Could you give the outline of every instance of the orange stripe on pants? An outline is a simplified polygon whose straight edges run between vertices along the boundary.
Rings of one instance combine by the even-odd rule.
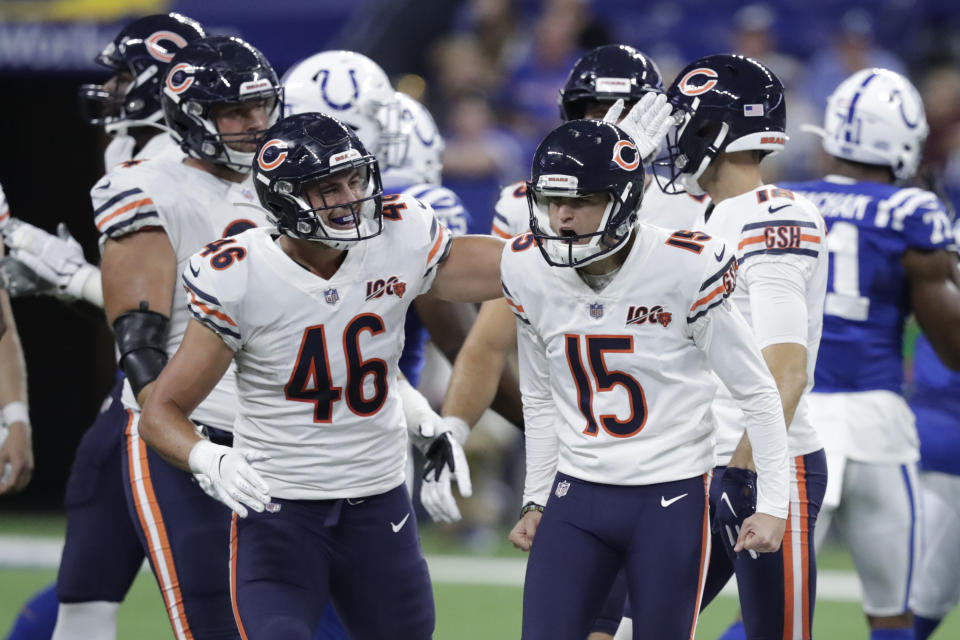
[[[128,409],[128,421],[126,429],[129,479],[134,503],[149,555],[153,564],[155,577],[158,581],[175,635],[190,640],[194,639],[183,607],[183,600],[179,585],[179,581],[172,557],[163,551],[171,549],[163,519],[152,483],[145,444],[133,431],[134,413]],[[165,585],[160,568],[164,566],[170,583]],[[141,470],[142,477],[139,481],[136,476],[135,465]],[[152,520],[158,544],[154,544],[154,530],[149,526]],[[183,634],[177,634],[178,622],[183,630]],[[141,488],[145,494],[145,500],[140,494]]]
[[[249,640],[245,630],[238,608],[236,573],[237,569],[236,565],[237,561],[238,547],[237,514],[233,512],[231,520],[230,547],[230,589],[233,614],[240,635],[243,640]]]
[[[710,528],[709,499],[709,490],[712,477],[712,471],[703,475],[704,489],[704,509],[702,533],[701,552],[698,581],[698,589],[695,606],[693,619],[690,632],[689,639],[694,640],[703,594],[706,582],[706,576],[709,566],[710,549],[712,537]]]
[[[809,537],[809,506],[806,487],[806,471],[803,456],[799,456],[795,459],[797,470],[797,480],[799,495],[799,508],[801,531],[800,545],[802,576],[801,584],[802,588],[802,634],[803,640],[810,640],[810,592],[809,575],[810,563],[809,546],[810,542]]]

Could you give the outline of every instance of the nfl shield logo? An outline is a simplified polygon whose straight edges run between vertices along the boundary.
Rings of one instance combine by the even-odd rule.
[[[603,316],[603,305],[599,303],[594,303],[589,305],[589,314],[591,318],[598,319]]]
[[[330,288],[324,292],[325,299],[328,304],[335,304],[339,299],[338,291],[334,288]]]
[[[556,497],[561,498],[567,494],[570,487],[570,481],[563,480],[558,483],[555,493]]]

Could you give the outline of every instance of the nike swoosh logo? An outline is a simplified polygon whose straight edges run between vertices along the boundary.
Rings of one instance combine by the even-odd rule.
[[[200,273],[199,269],[194,269],[192,262],[188,262],[188,265],[190,270],[194,277],[199,277]]]
[[[723,492],[721,496],[721,502],[725,502],[733,515],[736,517],[739,517],[732,505],[732,504],[726,492]]]
[[[398,533],[404,526],[409,517],[409,513],[398,523],[389,522],[394,533]]]
[[[718,262],[722,261],[723,258],[725,253],[725,245],[724,245],[719,253],[720,254],[714,254],[715,258]]]
[[[661,495],[661,506],[665,508],[687,496],[688,492],[674,498],[667,500]]]
[[[790,204],[786,204],[778,207],[774,207],[772,206],[768,207],[768,211],[771,215],[777,212],[790,206],[792,206]]]

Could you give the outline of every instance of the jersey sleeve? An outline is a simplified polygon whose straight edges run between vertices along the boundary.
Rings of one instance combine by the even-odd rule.
[[[205,249],[191,256],[180,279],[187,294],[188,308],[192,316],[217,334],[234,353],[242,347],[243,338],[238,321],[239,316],[235,304],[239,297],[236,292],[243,289],[236,281],[243,266],[217,270],[211,263],[209,251]]]
[[[709,316],[715,308],[722,304],[735,289],[739,269],[737,255],[720,240],[711,240],[699,255],[699,261],[702,262],[697,289],[692,297],[692,302],[687,314],[687,326],[692,331],[696,325]],[[721,260],[716,260],[716,256],[721,256]]]
[[[524,232],[529,229],[529,213],[526,195],[526,184],[522,182],[516,182],[502,189],[495,207],[491,231],[491,235],[507,239],[511,238]]]
[[[518,296],[519,292],[519,286],[515,287],[512,284],[515,278],[514,272],[516,269],[516,264],[510,253],[511,251],[511,243],[508,243],[504,248],[501,260],[501,283],[504,296],[508,306],[521,324],[530,325],[530,321]]]
[[[892,229],[903,232],[906,248],[924,250],[950,249],[956,245],[956,239],[953,235],[949,216],[943,203],[931,192],[919,189],[903,189],[890,199],[890,224]]]
[[[94,215],[95,226],[102,238],[117,238],[148,227],[164,227],[163,222],[149,187],[145,183],[143,172],[135,166],[129,167],[121,164],[98,181],[90,192]]]
[[[523,322],[518,316],[517,327],[520,390],[522,395],[526,457],[526,470],[523,494],[523,503],[532,502],[541,505],[546,505],[558,462],[559,450],[559,439],[556,429],[558,414],[550,389],[549,367],[543,343],[528,322]]]
[[[778,198],[769,205],[757,209],[758,213],[741,227],[737,249],[740,268],[747,270],[762,262],[783,262],[797,266],[806,277],[810,276],[815,268],[821,251],[826,250],[825,243],[826,233],[824,221],[813,204],[785,190],[777,190],[789,194],[789,198]]]
[[[453,234],[447,227],[442,224],[431,206],[418,199],[403,197],[392,202],[396,211],[400,212],[408,225],[407,230],[413,237],[408,236],[413,245],[426,251],[426,255],[419,254],[423,260],[423,275],[417,295],[425,293],[431,288],[439,266],[446,258],[452,246]],[[396,224],[389,220],[384,224]]]

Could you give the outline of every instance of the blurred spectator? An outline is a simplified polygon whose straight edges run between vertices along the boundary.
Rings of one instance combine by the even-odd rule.
[[[494,66],[501,68],[511,67],[522,51],[525,38],[522,21],[518,19],[519,8],[516,0],[468,0],[455,22],[455,31],[474,35],[485,58]]]
[[[895,54],[875,43],[872,17],[864,8],[849,9],[841,18],[838,32],[834,36],[831,47],[814,57],[808,67],[806,94],[816,110],[821,114],[825,108],[827,96],[849,75],[863,68],[876,67],[886,68],[906,75],[906,71],[902,62]]]
[[[775,29],[777,15],[771,6],[764,4],[752,4],[739,9],[733,16],[733,28],[731,32],[732,48],[734,52],[757,60],[768,66],[782,82],[786,90],[788,147],[786,153],[773,155],[763,166],[764,180],[772,183],[782,179],[801,180],[814,176],[812,164],[820,146],[819,138],[800,131],[803,124],[820,124],[820,113],[810,103],[802,88],[803,67],[798,59],[778,50]]]
[[[935,66],[925,73],[918,86],[923,100],[930,131],[925,147],[923,164],[932,166],[935,170],[941,172],[945,192],[955,208],[960,204],[960,68],[955,63]]]
[[[438,122],[445,122],[447,118],[447,111],[459,97],[477,92],[490,93],[499,85],[501,71],[494,62],[487,58],[477,38],[473,36],[464,34],[440,41],[434,49],[432,57],[436,86],[429,96],[429,109]]]
[[[446,143],[443,161],[443,184],[458,194],[471,214],[471,224],[470,233],[490,233],[494,205],[500,187],[527,174],[519,147],[511,136],[497,128],[493,113],[485,96],[478,93],[461,95],[451,104],[447,120]]]
[[[563,85],[569,71],[581,52],[577,44],[587,10],[581,0],[554,0],[546,3],[543,13],[536,23],[530,49],[524,54],[515,68],[511,70],[502,89],[501,100],[507,124],[520,136],[523,146],[530,156],[542,137],[560,122],[556,91]]]

